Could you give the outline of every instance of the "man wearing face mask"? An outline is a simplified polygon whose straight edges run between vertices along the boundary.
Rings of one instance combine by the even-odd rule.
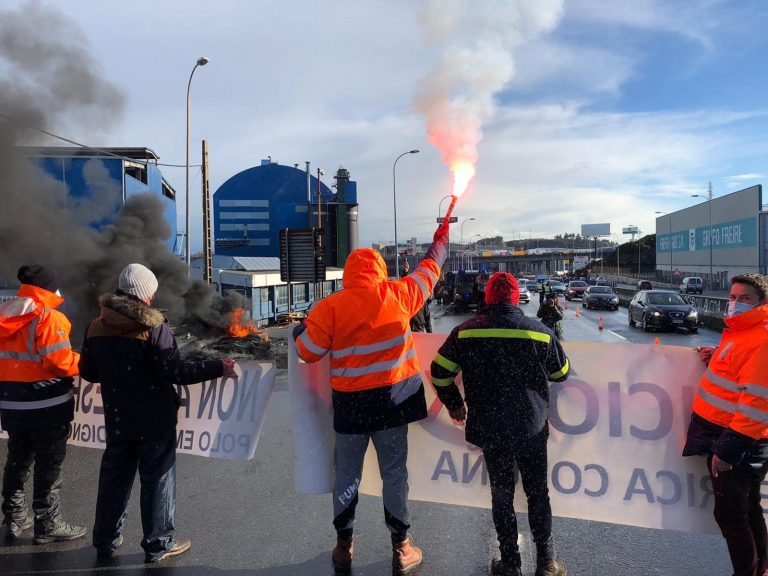
[[[768,469],[768,306],[765,299],[768,294],[768,279],[758,274],[746,274],[733,277],[725,328],[719,347],[698,348],[699,357],[709,366],[701,379],[695,399],[683,455],[706,455],[714,492],[716,520],[726,541],[735,576],[762,576],[768,569],[768,535],[761,505],[760,487]]]

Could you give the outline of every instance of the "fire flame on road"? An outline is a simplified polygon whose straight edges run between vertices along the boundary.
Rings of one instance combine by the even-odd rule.
[[[245,310],[241,308],[236,308],[232,313],[231,323],[227,331],[230,336],[237,338],[243,338],[250,335],[262,333],[251,320],[242,320],[245,314]]]

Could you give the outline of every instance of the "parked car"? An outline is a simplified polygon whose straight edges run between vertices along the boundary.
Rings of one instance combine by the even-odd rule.
[[[637,290],[640,291],[645,290],[649,290],[653,289],[653,287],[651,281],[647,280],[639,280],[637,283]]]
[[[565,295],[566,300],[570,300],[573,298],[582,298],[584,293],[588,289],[588,284],[584,281],[575,280],[568,283]]]
[[[619,298],[610,286],[591,286],[584,291],[582,299],[584,309],[597,308],[605,308],[611,310],[618,310],[619,304]]]
[[[531,294],[526,285],[519,281],[519,292],[520,296],[519,303],[522,304],[526,304],[530,303],[531,299]]]
[[[702,294],[703,292],[703,281],[701,277],[684,277],[679,287],[679,292],[682,293],[689,294],[687,293]]]
[[[565,284],[559,281],[549,281],[549,286],[551,291],[559,296],[562,296],[566,294],[566,288]]]
[[[695,308],[690,304],[678,293],[670,290],[652,290],[642,290],[635,294],[628,307],[628,326],[635,326],[638,322],[645,331],[655,328],[664,329],[683,327],[688,329],[691,334],[698,331],[698,314]]]
[[[533,294],[538,292],[539,283],[532,279],[528,279],[524,281],[520,284],[522,285],[524,284],[530,293]]]

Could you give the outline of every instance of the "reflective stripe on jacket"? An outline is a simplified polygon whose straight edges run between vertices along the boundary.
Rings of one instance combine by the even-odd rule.
[[[344,268],[343,283],[344,289],[321,300],[311,311],[306,321],[306,330],[295,340],[300,357],[307,362],[318,361],[324,354],[330,354],[331,384],[334,391],[355,392],[389,386],[406,380],[420,371],[409,323],[431,294],[440,274],[440,263],[430,257],[425,258],[410,275],[395,281],[387,280],[386,266],[380,254],[372,249],[358,249],[351,253]],[[440,251],[443,247],[436,248],[430,251]]]
[[[752,440],[768,439],[768,305],[763,305],[732,318],[725,318],[726,327],[719,346],[712,356],[707,370],[701,379],[698,391],[693,404],[693,411],[706,420]]]

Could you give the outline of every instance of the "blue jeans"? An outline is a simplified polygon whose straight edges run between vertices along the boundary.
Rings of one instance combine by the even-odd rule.
[[[148,559],[159,556],[174,545],[176,485],[176,435],[174,429],[164,436],[147,440],[120,442],[108,442],[101,463],[93,538],[95,548],[114,549],[119,539],[126,516],[126,511],[135,475],[138,468],[141,486],[140,501],[141,516],[144,537],[141,544]]]
[[[356,507],[358,502],[358,488],[362,474],[364,458],[369,442],[373,441],[378,461],[383,487],[383,498],[385,522],[391,534],[393,544],[404,541],[410,526],[407,506],[408,486],[407,457],[408,447],[407,440],[408,424],[398,427],[365,434],[344,434],[336,433],[336,441],[334,455],[335,478],[334,491],[334,524],[339,538],[351,538],[353,531]]]

